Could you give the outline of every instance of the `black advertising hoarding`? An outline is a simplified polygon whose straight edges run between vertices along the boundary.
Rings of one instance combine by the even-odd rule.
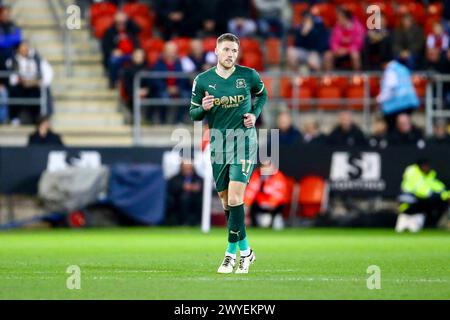
[[[313,174],[318,175],[328,180],[332,194],[344,193],[350,195],[365,197],[381,196],[391,198],[395,198],[398,194],[403,171],[410,164],[414,162],[420,157],[429,157],[440,178],[450,187],[450,147],[437,147],[431,146],[421,150],[413,146],[391,147],[384,149],[360,148],[334,148],[310,145],[296,145],[294,146],[280,146],[280,168],[285,174],[298,180],[304,176]],[[17,193],[34,194],[37,190],[37,184],[41,173],[46,169],[50,152],[60,151],[65,152],[64,158],[67,163],[73,163],[80,160],[80,155],[90,151],[98,152],[102,164],[109,165],[116,163],[146,163],[161,164],[163,155],[170,148],[150,148],[142,147],[120,148],[62,148],[40,147],[5,147],[0,149],[0,192],[8,194]]]

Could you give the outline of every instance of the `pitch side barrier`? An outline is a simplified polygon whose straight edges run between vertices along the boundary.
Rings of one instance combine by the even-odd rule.
[[[5,99],[0,102],[10,106],[13,105],[26,105],[35,104],[40,106],[40,114],[45,116],[48,112],[47,107],[47,91],[45,86],[41,84],[40,87],[40,98],[10,98],[8,93]],[[15,73],[7,71],[0,71],[0,79],[7,79],[9,82],[9,77]]]
[[[419,150],[414,146],[390,146],[384,149],[372,148],[337,148],[299,144],[291,146],[280,146],[280,170],[297,181],[302,177],[313,174],[326,178],[330,186],[331,196],[341,194],[365,198],[378,197],[395,199],[400,191],[400,184],[404,169],[421,157],[426,157],[430,159],[440,179],[450,187],[450,149],[431,145]],[[154,147],[114,147],[59,148],[34,146],[32,147],[0,147],[0,193],[5,195],[20,194],[28,194],[33,195],[37,193],[37,185],[40,175],[47,167],[51,158],[57,151],[68,165],[76,165],[86,152],[94,152],[101,163],[106,166],[121,163],[156,164],[161,165],[164,153],[172,148]]]
[[[273,106],[286,105],[291,107],[294,116],[298,116],[304,107],[317,111],[319,114],[328,110],[336,110],[335,105],[362,111],[363,119],[362,127],[365,132],[370,132],[371,122],[371,116],[379,110],[371,85],[371,79],[376,78],[380,80],[382,76],[382,72],[351,72],[347,71],[325,72],[315,72],[307,75],[291,72],[272,71],[260,73],[269,93],[268,103]],[[142,109],[150,107],[163,105],[168,107],[181,106],[190,107],[190,98],[178,99],[152,98],[140,98],[139,91],[143,80],[174,78],[193,80],[197,74],[191,73],[141,71],[135,75],[134,81],[133,112],[133,139],[135,145],[141,145],[141,131]],[[349,81],[357,77],[363,89],[363,94],[356,98],[308,98],[302,97],[301,88],[306,85],[303,80],[307,78],[316,78],[319,87],[321,81],[332,81],[337,77],[346,77]],[[422,104],[426,104],[427,118],[432,118],[442,114],[442,111],[433,112],[435,106],[442,109],[442,81],[450,81],[450,77],[430,72],[417,72],[412,75],[422,77],[427,80],[427,84],[425,97],[419,97]],[[426,133],[431,134],[433,121],[427,121]],[[290,88],[290,94],[284,93],[286,86]]]

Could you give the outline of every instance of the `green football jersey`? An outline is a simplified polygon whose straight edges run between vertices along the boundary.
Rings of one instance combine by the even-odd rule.
[[[220,76],[216,71],[216,66],[198,75],[195,79],[193,85],[190,112],[192,120],[201,120],[206,117],[210,129],[218,130],[222,132],[224,145],[220,146],[215,142],[215,138],[213,134],[211,136],[211,150],[213,154],[216,151],[220,152],[219,147],[223,147],[226,152],[236,151],[236,145],[225,144],[228,137],[235,130],[239,129],[245,132],[246,140],[254,149],[257,143],[256,127],[246,128],[243,123],[243,115],[247,113],[254,113],[257,118],[261,112],[262,106],[252,106],[252,96],[266,96],[266,91],[263,83],[258,73],[253,69],[244,66],[236,65],[233,73],[226,79]],[[203,97],[206,96],[206,92],[214,96],[214,106],[208,111],[204,111],[201,105]]]

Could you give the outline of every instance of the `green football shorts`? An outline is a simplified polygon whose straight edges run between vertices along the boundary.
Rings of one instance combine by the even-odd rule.
[[[229,181],[237,181],[248,184],[250,178],[253,171],[254,165],[251,160],[241,160],[240,164],[235,163],[223,164],[212,163],[213,176],[216,186],[217,193],[228,189]]]

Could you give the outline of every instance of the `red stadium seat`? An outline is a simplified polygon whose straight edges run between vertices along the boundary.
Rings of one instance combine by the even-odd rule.
[[[281,44],[280,39],[276,38],[270,38],[265,41],[265,46],[266,60],[267,64],[275,65],[279,65],[281,61]]]
[[[140,34],[143,36],[151,36],[152,34],[152,26],[153,28],[152,21],[147,17],[139,16],[135,16],[130,18],[139,26],[141,30]]]
[[[158,60],[161,55],[161,52],[156,50],[151,50],[146,52],[146,56],[149,67],[151,67],[155,65],[155,64]]]
[[[364,10],[366,13],[367,6],[370,5],[377,5],[380,9],[381,13],[386,19],[388,27],[392,28],[396,26],[397,24],[397,19],[395,11],[393,6],[388,2],[374,1],[376,2],[371,3],[366,6],[365,6]]]
[[[378,76],[371,76],[369,77],[370,95],[372,98],[377,96],[380,92],[380,84],[381,78]]]
[[[146,4],[137,2],[135,3],[125,3],[122,8],[123,11],[130,17],[142,16],[143,17],[150,17],[150,10],[148,6]]]
[[[289,218],[289,213],[290,213],[293,196],[294,187],[296,182],[295,181],[294,179],[290,177],[286,177],[286,181],[287,189],[286,193],[285,206],[283,210],[282,214],[285,219]]]
[[[316,217],[320,213],[323,202],[326,197],[327,187],[326,182],[323,178],[316,176],[306,176],[299,181],[300,189],[298,199],[299,209],[299,215],[303,217],[312,218]]]
[[[293,13],[292,22],[292,26],[294,27],[298,27],[301,23],[302,15],[301,17],[302,12],[308,9],[309,5],[306,3],[295,3],[293,4],[292,5],[292,15]]]
[[[438,16],[429,16],[431,17],[427,17],[425,21],[424,30],[425,34],[428,35],[428,34],[433,32],[433,27],[436,22],[441,23],[441,20],[442,18]]]
[[[336,9],[334,4],[328,3],[318,3],[320,4],[316,4],[311,7],[311,11],[314,15],[319,16],[322,18],[325,25],[330,28],[334,26],[336,23]]]
[[[414,74],[412,77],[413,84],[415,88],[417,96],[420,98],[424,98],[425,96],[426,90],[426,86],[428,81],[426,77],[420,75]]]
[[[280,78],[279,93],[279,97],[287,99],[292,98],[292,82],[291,78],[287,77],[282,77]]]
[[[210,52],[210,51],[214,52],[216,45],[216,38],[214,37],[209,37],[202,40],[203,42],[203,50],[206,52]]]
[[[264,69],[263,58],[261,53],[255,51],[251,51],[247,52],[244,51],[241,56],[240,63],[241,64],[248,67],[253,68],[258,71],[262,71]]]
[[[292,79],[288,77],[284,77],[280,79],[280,96],[287,99],[293,98],[295,93],[297,92],[297,98],[304,99],[310,99],[315,97],[315,93],[317,85],[317,79],[314,77],[299,77]],[[296,102],[293,104],[295,105],[289,104],[290,108],[297,107],[298,105],[299,109],[305,110],[313,108],[313,103],[306,101]],[[298,91],[293,90],[297,88]]]
[[[98,18],[93,26],[94,30],[94,34],[96,38],[101,39],[106,31],[114,24],[114,17],[112,16],[103,16]]]
[[[427,10],[427,16],[430,17],[437,17],[441,18],[443,14],[443,4],[438,2],[437,3],[433,3],[428,5]]]
[[[364,8],[362,4],[358,2],[347,2],[342,4],[343,7],[352,13],[352,15],[358,19],[360,23],[361,23],[364,25],[367,18]]]
[[[99,2],[101,3],[96,3],[91,5],[90,10],[90,14],[91,24],[93,27],[97,19],[101,17],[110,16],[110,17],[114,16],[117,11],[117,6],[109,2]]]
[[[261,78],[264,83],[264,85],[265,87],[269,98],[273,97],[273,77],[269,77],[262,75],[261,74]]]
[[[163,40],[159,38],[147,38],[141,41],[141,47],[146,51],[157,51],[162,52],[164,48],[164,40]]]
[[[173,41],[176,45],[178,49],[178,55],[181,57],[189,55],[189,54],[191,51],[191,38],[181,37],[176,37],[178,38],[174,38]]]
[[[347,98],[354,99],[363,99],[364,97],[364,79],[362,76],[358,75],[354,75],[350,81],[350,83],[345,92],[345,97]],[[361,100],[361,102],[358,102],[349,104],[349,108],[360,111],[363,110],[363,101]]]
[[[259,42],[255,39],[249,38],[244,38],[240,39],[240,50],[243,52],[255,51],[259,52],[261,51]]]
[[[411,14],[414,18],[417,23],[421,25],[424,25],[426,15],[424,6],[422,4],[415,2],[411,2],[399,5],[397,13],[397,22],[399,22],[401,16],[407,14]]]
[[[339,83],[335,81],[334,77],[330,76],[326,76],[321,79],[320,85],[317,90],[317,98],[322,99],[335,99],[342,98],[342,94],[343,92],[342,88]],[[332,110],[336,110],[342,108],[342,104],[334,102],[322,102],[317,106],[321,109]]]

